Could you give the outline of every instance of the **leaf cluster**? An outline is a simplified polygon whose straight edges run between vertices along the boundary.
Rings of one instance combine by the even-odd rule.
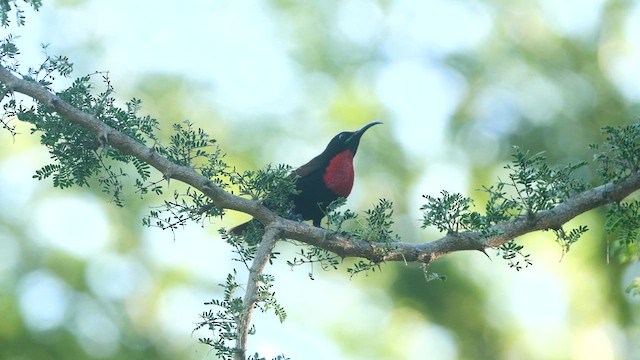
[[[173,133],[170,137],[169,146],[156,146],[156,151],[174,163],[179,165],[188,167],[193,166],[195,161],[201,159],[210,160],[210,158],[217,158],[220,156],[214,152],[214,154],[209,153],[208,149],[213,148],[217,148],[216,144],[217,140],[212,138],[201,128],[195,128],[193,124],[188,120],[184,120],[181,124],[173,124]]]
[[[255,200],[260,200],[266,206],[280,215],[291,218],[293,205],[292,200],[292,196],[298,193],[295,184],[296,177],[293,175],[291,166],[283,164],[272,165],[268,164],[264,168],[257,170],[249,170],[245,171],[241,174],[237,173],[231,175],[231,184],[237,186],[239,195],[250,197]]]
[[[578,241],[582,235],[586,233],[589,230],[587,226],[583,225],[579,225],[578,227],[571,230],[567,232],[561,227],[558,229],[552,229],[556,236],[556,240],[562,247],[563,253],[567,253],[569,250],[571,245]]]
[[[45,54],[45,60],[37,67],[32,67],[28,68],[27,73],[22,75],[24,79],[29,81],[36,82],[51,91],[50,87],[57,76],[69,77],[73,71],[73,65],[67,56],[52,56],[48,54],[47,49],[48,45],[42,45],[44,56]]]
[[[617,127],[604,127],[605,141],[600,145],[591,144],[591,148],[596,151],[594,158],[598,165],[598,174],[604,182],[610,182],[617,183],[640,170],[640,122],[625,126]],[[615,251],[621,262],[634,261],[640,258],[640,202],[637,196],[629,198],[622,202],[612,204],[608,209],[606,214],[605,231],[615,236]]]
[[[393,202],[385,199],[379,199],[378,203],[371,209],[366,210],[364,213],[364,219],[365,223],[355,230],[353,235],[357,238],[367,241],[372,241],[380,243],[389,244],[400,240],[397,234],[396,235],[390,227],[394,224],[393,217]]]
[[[532,262],[530,258],[530,254],[526,254],[522,252],[524,246],[516,243],[513,239],[497,248],[497,254],[507,261],[509,267],[519,271],[524,267],[528,267],[532,265]]]
[[[272,310],[281,323],[285,321],[287,314],[285,310],[277,301],[275,297],[275,292],[272,290],[275,277],[268,274],[259,274],[258,279],[259,283],[258,290],[256,294],[257,298],[256,307],[262,311],[263,313]]]
[[[6,37],[0,40],[0,63],[5,66],[14,71],[17,69],[18,63],[16,57],[20,52],[14,41],[14,37],[12,34],[8,34]],[[3,91],[4,95],[7,91],[2,83]]]
[[[129,176],[128,164],[132,164],[136,174],[136,183],[141,189],[150,176],[150,167],[147,163],[108,146],[108,136],[96,138],[92,133],[65,120],[51,108],[44,104],[38,104],[25,107],[21,105],[13,108],[19,119],[33,124],[32,133],[41,133],[40,141],[49,150],[52,162],[37,170],[34,177],[40,180],[52,177],[54,187],[67,188],[73,186],[90,186],[90,179],[96,179],[104,193],[110,196],[117,205],[123,206],[123,180]],[[125,109],[114,105],[113,88],[106,73],[96,73],[79,78],[73,82],[72,86],[58,94],[63,100],[88,113],[97,115],[103,122],[141,142],[156,141],[154,132],[157,128],[157,120],[146,116],[137,116],[142,103],[135,98],[125,104]],[[94,95],[92,77],[100,75],[105,88],[102,92]],[[63,65],[54,59],[49,66],[42,66],[41,69],[58,68]],[[48,82],[48,69],[47,74],[38,81]],[[38,79],[33,72],[33,80]]]
[[[400,240],[399,236],[392,230],[393,220],[393,202],[381,198],[374,207],[365,211],[360,219],[357,214],[350,210],[341,211],[337,209],[345,204],[346,199],[340,198],[331,203],[326,209],[327,227],[332,230],[355,239],[363,240],[383,245],[375,248],[379,251],[381,259],[387,251],[392,249],[393,243]],[[303,247],[292,260],[286,261],[291,267],[308,264],[312,266],[308,276],[313,280],[313,265],[318,263],[323,270],[337,269],[342,259],[337,255],[329,251],[312,246]],[[347,268],[347,272],[353,276],[362,272],[373,271],[380,266],[378,261],[360,260]],[[355,219],[357,226],[349,231],[344,230],[344,224]]]
[[[230,175],[230,169],[224,160],[224,156],[217,144],[217,140],[210,137],[203,129],[194,127],[190,121],[186,120],[179,124],[173,124],[173,133],[170,137],[169,146],[163,146],[158,143],[154,144],[154,150],[159,154],[166,157],[177,164],[193,168],[222,188],[227,188]],[[162,206],[157,207],[151,210],[148,216],[142,219],[145,226],[155,226],[164,230],[169,229],[173,231],[179,227],[184,226],[191,221],[202,224],[207,220],[213,217],[220,217],[224,215],[224,211],[214,206],[208,197],[199,191],[188,187],[184,190],[174,190],[173,200],[165,200]],[[141,196],[151,192],[162,194],[162,188],[159,181],[147,182],[136,181],[135,186]],[[169,181],[170,174],[165,174],[167,181]]]
[[[223,300],[214,299],[204,304],[219,308],[218,311],[209,310],[201,314],[201,320],[193,331],[206,327],[214,334],[212,338],[200,338],[199,341],[212,347],[218,357],[222,359],[231,359],[235,352],[232,342],[236,340],[238,327],[243,309],[244,301],[241,297],[235,295],[237,289],[242,287],[235,281],[237,272],[234,268],[232,273],[228,274],[224,284],[219,284],[223,289]],[[286,310],[278,303],[273,288],[274,276],[267,274],[259,274],[257,278],[258,288],[255,294],[255,307],[264,312],[272,311],[283,323],[287,316]],[[256,245],[249,245],[239,237],[228,234],[221,228],[220,233],[224,240],[234,247],[237,256],[234,260],[242,263],[248,270],[256,252]],[[271,254],[270,263],[279,254],[275,252]],[[248,334],[255,334],[256,330],[252,325]],[[253,358],[259,359],[257,352]],[[284,356],[280,357],[277,359],[284,359]]]
[[[639,242],[640,230],[640,202],[636,200],[612,204],[609,208],[606,214],[606,220],[604,228],[607,233],[615,236],[616,253],[622,262],[631,261],[637,261],[640,257],[640,246]]]
[[[599,165],[598,170],[598,174],[604,182],[617,182],[640,170],[640,123],[636,123],[625,126],[617,127],[606,127],[602,129],[606,137],[605,141],[602,145],[593,144],[589,147],[596,151],[594,155],[594,159]]]
[[[4,27],[8,27],[11,21],[9,15],[13,9],[15,12],[14,18],[19,27],[25,25],[25,20],[24,11],[22,7],[23,5],[17,0],[0,0],[0,25]],[[42,0],[23,0],[24,3],[31,6],[34,10],[38,11],[42,5]]]
[[[326,211],[327,228],[331,229],[335,231],[341,231],[345,223],[351,220],[357,219],[358,215],[349,209],[345,209],[345,211],[339,211],[338,209],[346,204],[346,198],[340,197],[328,205]]]
[[[172,232],[180,227],[184,227],[190,222],[200,223],[202,226],[208,220],[213,217],[223,217],[224,211],[212,205],[208,197],[202,193],[188,186],[185,191],[174,190],[173,196],[173,200],[164,200],[163,205],[151,208],[149,215],[145,216],[142,221],[144,226],[152,226],[157,227],[163,230],[171,230]],[[156,194],[162,194],[161,186],[155,185],[152,189]]]
[[[400,241],[399,236],[392,230],[393,220],[393,202],[386,199],[379,199],[378,203],[371,209],[364,211],[364,223],[360,223],[358,227],[351,233],[351,237],[375,243],[380,246],[373,247],[380,259],[389,251],[393,249],[393,243]],[[380,268],[380,261],[374,260],[358,260],[346,270],[352,276],[362,273],[375,272],[376,268]]]
[[[484,214],[474,210],[475,205],[473,200],[458,193],[441,192],[439,197],[425,195],[426,202],[421,208],[423,216],[422,227],[435,226],[439,231],[454,234],[464,231],[479,232],[487,239],[498,234],[492,226],[522,216],[532,219],[537,212],[550,209],[574,195],[586,189],[586,184],[575,176],[575,172],[586,164],[582,163],[555,168],[549,166],[543,153],[529,154],[514,146],[511,162],[504,167],[508,172],[508,181],[499,180],[497,184],[482,189],[488,196]],[[512,240],[498,247],[498,254],[508,261],[510,266],[518,270],[531,264],[528,254],[522,252],[523,247]],[[562,229],[555,230],[558,242],[562,245],[565,252],[588,229],[583,226],[565,233]]]
[[[577,170],[586,165],[585,162],[554,168],[550,167],[543,152],[531,155],[514,146],[512,153],[512,160],[510,164],[506,165],[505,169],[509,171],[509,181],[505,184],[511,187],[517,194],[510,199],[510,203],[521,213],[532,215],[539,211],[550,209],[574,195],[586,189],[586,184],[574,175]]]
[[[201,314],[201,321],[197,323],[195,331],[205,327],[213,333],[212,338],[199,338],[200,342],[210,346],[214,351],[216,356],[220,359],[227,360],[231,360],[236,352],[232,342],[236,340],[237,321],[243,308],[243,301],[241,297],[234,296],[236,291],[239,287],[235,280],[236,273],[234,269],[234,272],[228,275],[224,284],[219,284],[223,289],[223,300],[214,299],[204,305],[211,305],[220,309],[218,311],[208,310]]]
[[[480,214],[474,211],[470,211],[470,208],[473,204],[473,200],[458,193],[450,193],[443,190],[440,197],[434,197],[427,195],[422,196],[428,201],[420,209],[423,213],[422,229],[431,226],[435,226],[440,232],[455,233],[462,231],[472,231],[481,228],[484,224]]]
[[[307,264],[311,267],[308,275],[311,280],[314,280],[314,264],[319,264],[322,270],[327,271],[332,269],[336,270],[341,260],[339,256],[329,251],[313,246],[300,244],[300,249],[292,260],[287,260],[287,264],[292,268],[298,266]]]

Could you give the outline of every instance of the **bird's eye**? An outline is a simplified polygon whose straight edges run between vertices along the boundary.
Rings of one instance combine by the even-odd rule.
[[[342,133],[338,135],[338,139],[341,140],[343,140],[346,136],[346,134],[344,133]]]

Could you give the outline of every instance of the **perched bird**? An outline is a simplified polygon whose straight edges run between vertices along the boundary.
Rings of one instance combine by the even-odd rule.
[[[365,131],[375,125],[383,123],[377,121],[368,123],[358,130],[353,132],[341,132],[332,139],[322,153],[312,159],[307,163],[294,170],[293,174],[296,178],[295,183],[298,193],[290,197],[294,206],[293,212],[304,220],[312,220],[314,226],[320,226],[321,220],[325,215],[327,206],[332,202],[341,197],[346,198],[351,192],[354,181],[354,174],[353,159],[357,151],[360,140]],[[254,219],[228,230],[230,234],[241,235],[247,227]]]

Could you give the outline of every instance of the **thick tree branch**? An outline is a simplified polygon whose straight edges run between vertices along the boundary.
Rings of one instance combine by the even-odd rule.
[[[400,242],[387,245],[383,244],[351,239],[338,234],[332,234],[326,230],[307,226],[298,222],[284,221],[283,236],[305,242],[333,252],[344,257],[358,257],[365,258],[375,261],[403,261],[412,262],[416,261],[428,263],[452,252],[466,250],[480,250],[501,245],[519,236],[536,231],[550,229],[558,229],[565,223],[577,216],[595,208],[611,203],[620,201],[635,191],[640,190],[640,172],[635,172],[625,179],[617,183],[610,183],[590,189],[576,195],[569,200],[556,206],[552,209],[541,211],[530,216],[520,216],[512,220],[498,224],[490,228],[488,232],[498,234],[488,238],[484,237],[480,232],[471,232],[451,233],[439,239],[426,243],[419,244]]]
[[[451,233],[437,240],[419,244],[402,242],[386,244],[353,239],[324,229],[314,227],[306,223],[283,219],[279,217],[258,202],[239,197],[226,192],[211,181],[191,168],[175,164],[157,153],[151,148],[101,122],[98,117],[84,112],[64,102],[57,96],[38,84],[17,77],[7,69],[0,65],[0,81],[8,90],[24,94],[52,108],[60,114],[65,120],[89,130],[104,143],[148,163],[166,176],[183,182],[205,193],[218,208],[236,210],[252,215],[268,227],[271,226],[284,237],[296,240],[331,251],[343,257],[359,257],[377,261],[416,261],[428,263],[452,252],[464,250],[482,250],[487,247],[498,246],[526,233],[546,229],[556,229],[579,214],[606,204],[619,201],[640,188],[640,174],[634,173],[624,180],[617,183],[610,183],[583,192],[549,210],[541,211],[530,216],[522,216],[495,226],[489,230],[497,235],[487,239],[478,232]]]
[[[249,213],[264,223],[270,223],[276,219],[276,215],[258,202],[239,197],[226,192],[211,181],[197,172],[192,168],[175,164],[159,154],[152,148],[144,145],[133,138],[109,126],[93,115],[82,111],[70,105],[37,83],[19,78],[4,67],[0,65],[0,82],[10,91],[21,93],[43,104],[52,108],[67,121],[91,131],[101,143],[115,148],[126,154],[133,156],[147,163],[157,169],[168,179],[176,179],[192,186],[210,197],[217,208],[236,210]]]

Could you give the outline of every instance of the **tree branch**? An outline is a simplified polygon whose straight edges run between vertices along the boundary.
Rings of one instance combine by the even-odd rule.
[[[0,80],[9,91],[19,92],[53,108],[66,120],[90,131],[105,144],[148,163],[167,177],[181,181],[197,189],[209,197],[217,208],[237,210],[252,215],[267,227],[271,226],[284,237],[310,244],[335,253],[343,257],[359,257],[378,262],[385,261],[416,261],[428,263],[452,252],[466,250],[482,250],[488,247],[498,246],[526,233],[547,229],[555,229],[580,214],[597,207],[610,203],[620,201],[633,192],[640,189],[640,175],[637,171],[618,183],[609,183],[583,192],[549,210],[541,211],[528,216],[521,216],[488,229],[490,233],[497,234],[487,239],[479,232],[450,233],[437,240],[420,244],[403,242],[391,243],[378,243],[349,238],[329,230],[314,227],[306,223],[284,219],[275,214],[258,202],[227,193],[213,182],[191,168],[175,164],[145,145],[105,124],[95,116],[84,112],[66,103],[57,96],[38,84],[19,78],[4,67],[0,65]]]
[[[481,232],[470,232],[450,233],[439,239],[426,243],[421,244],[401,242],[385,244],[352,239],[320,228],[310,227],[306,224],[288,220],[283,221],[283,236],[301,241],[333,252],[343,257],[359,257],[378,262],[387,261],[399,261],[428,263],[455,251],[470,250],[483,250],[488,247],[496,247],[524,234],[541,230],[558,229],[565,223],[577,216],[595,208],[615,202],[619,202],[632,193],[640,189],[640,172],[635,172],[625,179],[617,183],[610,183],[590,189],[576,195],[569,200],[550,209],[538,212],[531,215],[523,215],[489,228],[488,233],[496,234],[487,239]]]
[[[251,319],[256,303],[260,300],[258,295],[259,287],[261,282],[260,277],[271,257],[272,251],[280,237],[280,231],[274,226],[267,226],[249,270],[248,281],[245,295],[243,301],[243,308],[237,320],[236,341],[236,351],[233,358],[237,360],[242,360],[246,359],[246,350],[247,340],[249,333]]]
[[[0,81],[9,91],[21,93],[43,104],[52,108],[67,121],[89,130],[99,139],[101,144],[115,148],[124,153],[135,157],[151,165],[163,174],[166,179],[175,179],[192,186],[211,198],[217,208],[235,210],[251,214],[263,223],[270,223],[278,217],[257,201],[246,199],[226,192],[210,180],[189,167],[177,165],[155,152],[153,148],[146,146],[129,136],[107,125],[94,115],[82,111],[70,105],[42,86],[34,82],[20,79],[3,66],[0,66]]]

